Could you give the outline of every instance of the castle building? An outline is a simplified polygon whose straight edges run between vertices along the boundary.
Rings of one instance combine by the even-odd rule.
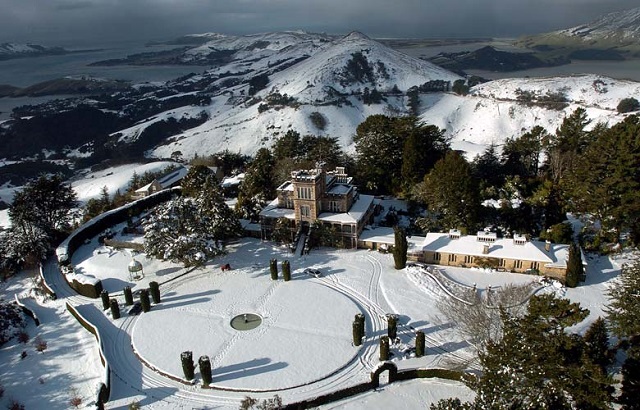
[[[260,223],[263,238],[268,238],[276,221],[283,217],[289,219],[292,223],[292,231],[298,231],[310,226],[316,221],[335,228],[340,234],[344,248],[356,248],[358,237],[365,225],[371,223],[374,211],[374,196],[359,194],[356,187],[351,184],[352,178],[347,175],[344,167],[338,167],[333,171],[326,172],[322,164],[318,164],[314,170],[299,170],[291,172],[291,179],[277,188],[277,198],[260,212]]]

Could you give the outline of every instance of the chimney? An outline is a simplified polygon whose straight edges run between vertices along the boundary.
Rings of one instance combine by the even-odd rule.
[[[550,252],[551,248],[551,242],[548,240],[545,241],[545,245],[544,247],[545,251]]]
[[[482,253],[484,254],[488,254],[489,253],[490,245],[488,244],[483,244],[483,249]]]

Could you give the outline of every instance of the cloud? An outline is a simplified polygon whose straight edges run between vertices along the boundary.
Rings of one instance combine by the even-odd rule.
[[[541,32],[568,27],[590,21],[603,13],[637,7],[637,0],[398,0],[322,0],[47,0],[0,0],[4,4],[0,19],[0,41],[37,41],[45,43],[91,41],[167,39],[183,34],[213,31],[232,34],[242,34],[289,29],[346,33],[352,30],[360,30],[373,37],[429,37],[512,36]]]

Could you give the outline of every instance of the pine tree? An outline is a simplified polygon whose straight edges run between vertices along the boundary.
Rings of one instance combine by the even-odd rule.
[[[621,393],[618,398],[617,402],[622,405],[622,410],[640,410],[640,400],[637,399],[640,397],[640,345],[635,345],[636,341],[627,352],[627,357],[622,366],[621,372],[622,378],[621,389]]]
[[[640,297],[638,297],[638,291],[640,288],[640,259],[632,264],[624,266],[618,279],[614,286],[610,287],[608,291],[609,302],[606,311],[612,332],[621,339],[631,339],[640,337]]]
[[[290,220],[284,217],[280,217],[275,223],[271,234],[271,238],[274,242],[283,243],[289,243],[292,241],[291,222]]]
[[[489,409],[571,409],[573,402],[579,408],[604,409],[609,408],[610,396],[608,388],[611,382],[602,372],[600,368],[583,359],[584,342],[580,336],[567,333],[566,329],[582,321],[588,315],[588,311],[581,309],[577,304],[548,295],[531,297],[526,315],[518,317],[502,312],[503,336],[499,342],[489,342],[486,353],[480,353],[480,361],[484,371],[480,379],[470,384],[476,393],[474,408]]]
[[[205,181],[203,189],[196,198],[179,197],[157,207],[144,226],[144,245],[146,253],[160,259],[181,262],[186,266],[196,266],[204,264],[207,260],[224,253],[220,246],[220,242],[230,238],[240,236],[242,229],[232,210],[226,205],[213,175]]]
[[[208,167],[204,165],[195,165],[190,167],[187,173],[181,181],[181,186],[183,195],[195,197],[204,189],[205,181],[209,178],[215,178],[213,171]]]
[[[361,184],[366,190],[379,194],[390,194],[398,191],[400,186],[404,143],[415,127],[416,120],[410,117],[400,118],[390,117],[378,114],[370,116],[358,126],[354,139],[356,154],[357,177]]]
[[[612,240],[619,241],[621,232],[634,226],[640,218],[640,117],[634,115],[606,130],[597,133],[597,137],[580,156],[563,185],[568,194],[573,211],[579,214],[586,213],[594,215],[602,224],[604,232],[614,232]]]
[[[461,154],[451,151],[442,159],[437,162],[431,172],[425,177],[423,182],[415,187],[413,195],[417,200],[426,204],[429,210],[441,223],[443,228],[450,229],[464,227],[472,230],[478,221],[478,214],[480,205],[477,181],[472,175],[470,166]]]
[[[406,267],[407,255],[408,244],[405,230],[395,225],[394,230],[394,234],[395,242],[393,250],[394,266],[396,270],[404,269]]]
[[[450,139],[444,136],[444,131],[435,126],[431,125],[418,124],[416,119],[412,130],[405,140],[403,148],[401,173],[403,182],[407,191],[414,185],[422,180],[426,174],[430,171],[438,160],[444,157],[445,153],[449,150],[449,143]]]
[[[303,153],[302,145],[300,139],[300,133],[294,130],[288,130],[285,134],[276,140],[272,148],[274,160],[279,161],[285,158],[291,158],[295,159],[300,157]]]
[[[577,108],[572,114],[564,119],[562,124],[556,131],[555,135],[549,138],[547,144],[547,157],[548,167],[551,174],[551,179],[556,183],[560,182],[567,172],[571,170],[576,163],[577,156],[583,152],[590,142],[590,133],[585,130],[590,121],[584,108]]]
[[[497,148],[496,144],[492,143],[485,150],[481,155],[476,156],[472,164],[473,175],[481,182],[486,189],[492,187],[495,189],[499,188],[504,184],[505,176],[503,173],[502,166],[497,152]]]
[[[608,366],[612,363],[612,357],[609,348],[609,337],[606,323],[603,318],[598,318],[587,330],[584,335],[585,347],[585,353],[592,363],[599,366],[604,374],[606,374]]]

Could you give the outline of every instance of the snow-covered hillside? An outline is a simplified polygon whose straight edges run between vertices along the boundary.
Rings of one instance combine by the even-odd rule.
[[[153,173],[160,172],[166,168],[177,165],[177,163],[168,161],[158,161],[145,164],[128,164],[110,168],[101,171],[85,173],[80,177],[71,181],[71,185],[77,196],[78,201],[83,204],[92,199],[98,199],[102,193],[102,189],[106,187],[107,191],[111,197],[118,191],[123,194],[129,188],[129,184],[134,173],[140,176],[146,173]]]
[[[611,125],[622,120],[624,116],[617,113],[616,108],[621,99],[640,95],[640,83],[613,79],[592,75],[531,79],[526,78],[497,80],[475,86],[467,97],[450,94],[428,95],[421,100],[425,109],[420,118],[425,122],[436,125],[444,129],[453,139],[453,148],[465,150],[470,158],[481,152],[491,143],[501,144],[507,138],[518,137],[535,126],[541,126],[552,133],[559,127],[565,117],[579,107],[585,108],[591,121],[590,127],[601,122]],[[567,107],[561,110],[549,109],[539,105],[528,105],[518,100],[519,96],[527,93],[540,97],[550,95],[565,96]]]
[[[601,40],[611,40],[618,41],[623,40],[640,41],[640,8],[607,14],[588,24],[583,25],[555,32],[555,34],[581,38],[586,41]]]
[[[233,36],[215,33],[206,33],[201,36],[211,39],[203,44],[188,50],[183,57],[184,62],[198,60],[205,58],[213,52],[228,51],[233,53],[233,57],[236,61],[249,58],[254,59],[258,59],[276,53],[285,49],[294,47],[299,48],[300,46],[309,48],[311,50],[331,41],[333,37],[322,34],[308,33],[301,31],[287,31],[283,32],[266,33],[240,36]]]
[[[593,124],[603,122],[611,125],[625,118],[615,108],[621,99],[640,95],[640,83],[613,79],[592,75],[535,79],[506,79],[493,81],[474,87],[466,97],[450,93],[421,94],[420,118],[423,122],[441,127],[452,138],[454,148],[466,151],[470,158],[481,152],[491,143],[501,144],[505,139],[519,136],[538,124],[553,133],[566,116],[579,107],[585,108]],[[257,106],[229,106],[227,97],[217,97],[209,108],[211,120],[174,138],[173,142],[159,147],[152,153],[157,157],[167,157],[177,149],[186,156],[219,151],[227,149],[252,155],[260,146],[269,146],[274,138],[292,128],[303,134],[336,136],[343,147],[353,149],[352,138],[358,125],[371,114],[406,114],[406,96],[387,96],[386,103],[366,105],[356,97],[350,95],[343,106],[314,104],[309,101],[319,87],[300,88],[293,67],[274,77],[271,87],[286,90],[308,102],[292,107],[280,107],[259,113]],[[521,101],[523,93],[539,97],[554,95],[566,99],[566,108],[559,110]],[[317,129],[309,117],[314,112],[319,112],[326,120],[325,129]],[[399,76],[391,80],[406,86],[411,83]],[[315,57],[300,64],[305,68],[315,63]],[[416,81],[424,82],[428,74]],[[305,77],[313,72],[305,71]]]
[[[46,47],[41,45],[31,44],[5,43],[0,43],[0,59],[12,58],[17,57],[50,54],[61,54],[67,52],[63,49],[58,47]]]
[[[450,84],[461,77],[430,63],[395,51],[355,31],[340,39],[294,32],[263,35],[259,38],[235,37],[227,47],[236,51],[240,46],[251,49],[259,42],[262,49],[253,52],[250,60],[239,60],[211,70],[205,74],[191,77],[188,82],[198,85],[209,77],[216,79],[208,88],[218,90],[206,110],[210,118],[207,122],[170,139],[169,143],[154,150],[152,156],[167,157],[174,151],[180,151],[187,157],[226,149],[251,154],[261,147],[270,145],[274,138],[292,128],[303,134],[336,136],[344,147],[349,147],[357,126],[369,115],[378,114],[402,115],[407,113],[405,92],[412,87],[436,80]],[[179,109],[153,118],[121,132],[120,141],[133,141],[150,122],[169,117],[179,118],[193,116],[202,111],[202,107],[191,107],[189,112]],[[225,88],[231,78],[238,78],[244,72],[250,72],[251,76],[268,75],[268,84],[250,99],[248,80],[238,81]],[[375,89],[384,95],[384,100],[379,103],[365,103],[363,95]],[[222,49],[225,39],[221,37],[193,50],[194,54],[203,47]],[[319,126],[311,120],[311,114],[316,112],[324,118],[324,124]]]

